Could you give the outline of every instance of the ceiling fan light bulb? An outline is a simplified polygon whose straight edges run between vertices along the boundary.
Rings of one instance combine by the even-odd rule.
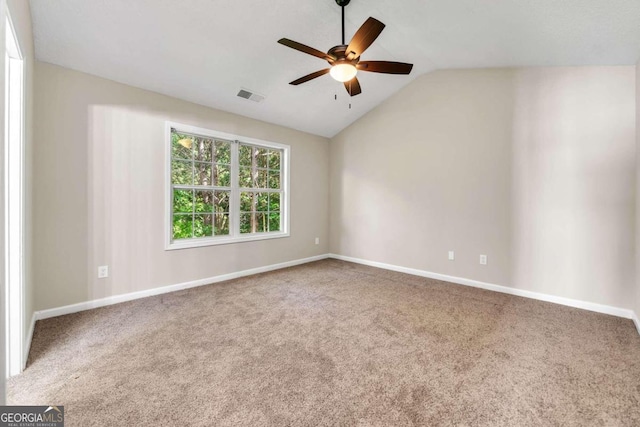
[[[331,67],[330,71],[330,75],[336,80],[340,82],[345,82],[349,81],[355,77],[357,73],[357,69],[354,65],[347,63],[343,63],[341,64],[337,64]]]

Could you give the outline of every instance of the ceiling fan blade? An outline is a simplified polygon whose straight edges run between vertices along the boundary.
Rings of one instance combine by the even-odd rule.
[[[361,88],[358,79],[355,77],[351,80],[343,83],[347,91],[350,95],[351,96],[355,96],[361,93]]]
[[[350,42],[347,49],[347,54],[351,55],[352,51],[354,55],[354,59],[360,56],[375,40],[380,34],[386,25],[372,17],[369,17],[361,27],[357,31]]]
[[[321,59],[326,60],[330,60],[332,61],[336,59],[325,53],[311,47],[305,45],[286,38],[281,38],[283,39],[278,40],[278,43],[310,55],[315,56]]]
[[[383,61],[360,61],[356,66],[358,70],[364,71],[380,73],[393,74],[408,74],[412,71],[413,64],[397,62]]]
[[[321,76],[328,73],[330,71],[330,68],[320,70],[300,78],[289,83],[292,85],[298,85],[306,82]]]

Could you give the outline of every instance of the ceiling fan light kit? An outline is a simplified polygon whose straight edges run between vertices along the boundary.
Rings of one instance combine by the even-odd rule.
[[[357,73],[357,70],[355,66],[349,63],[340,63],[332,66],[330,70],[330,74],[336,81],[341,82],[347,82],[355,77]]]
[[[334,0],[342,9],[342,44],[333,47],[326,53],[286,38],[279,39],[278,43],[327,61],[331,67],[306,75],[289,83],[293,85],[299,85],[328,73],[336,80],[343,83],[350,96],[361,94],[361,88],[356,75],[358,71],[362,71],[389,74],[409,74],[414,65],[407,63],[384,61],[360,61],[360,56],[377,38],[385,27],[383,23],[371,17],[359,28],[349,43],[345,44],[345,8],[351,0]]]

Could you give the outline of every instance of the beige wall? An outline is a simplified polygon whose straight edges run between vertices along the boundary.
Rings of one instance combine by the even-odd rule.
[[[329,145],[327,139],[215,110],[45,63],[37,63],[35,81],[36,107],[34,200],[36,306],[38,310],[57,307],[103,297],[179,283],[322,254],[328,252],[328,167]],[[165,119],[224,132],[291,145],[291,237],[287,238],[172,251],[164,251],[165,153]],[[110,278],[98,280],[96,275],[97,265],[110,265]],[[321,245],[315,245],[314,237],[320,237]]]
[[[329,252],[625,308],[633,308],[635,273],[634,254],[635,206],[635,67],[604,67],[467,70],[438,71],[421,77],[327,143],[326,139],[218,111],[44,63],[36,63],[36,135],[34,203],[36,309],[45,309],[103,297],[178,283]],[[163,248],[164,183],[164,119],[292,145],[292,234],[291,238],[166,252]],[[110,265],[110,279],[96,279],[97,265]],[[479,266],[478,254],[488,254],[489,265]],[[447,261],[447,250],[456,250],[456,261]],[[330,207],[330,240],[327,203]],[[313,245],[317,235],[322,245]]]
[[[25,75],[25,143],[24,173],[25,179],[24,185],[25,191],[25,229],[24,266],[25,270],[24,297],[25,304],[24,311],[24,340],[28,345],[30,326],[34,310],[33,259],[32,212],[33,190],[32,186],[33,178],[33,146],[33,97],[34,49],[29,2],[22,0],[7,0],[7,6],[12,19],[24,61]]]
[[[331,185],[330,244],[333,253],[624,308],[632,308],[634,270],[634,227],[635,147],[635,76],[633,67],[589,67],[573,68],[450,70],[425,74],[331,140]],[[479,265],[479,254],[488,254],[488,266]],[[456,258],[453,262],[447,260],[447,250],[455,250]]]

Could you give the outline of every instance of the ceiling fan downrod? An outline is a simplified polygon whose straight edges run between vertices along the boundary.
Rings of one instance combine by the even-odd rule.
[[[337,4],[341,7],[342,15],[342,45],[345,45],[345,8],[350,2],[350,0],[335,0]]]

